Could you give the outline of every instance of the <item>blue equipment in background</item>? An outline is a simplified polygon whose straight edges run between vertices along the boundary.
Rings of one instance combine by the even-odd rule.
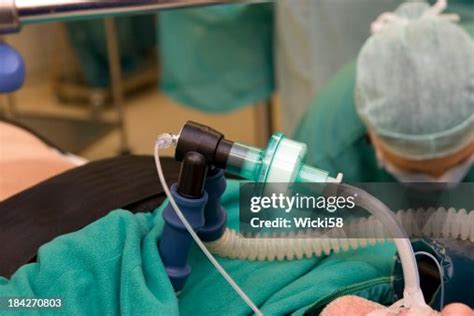
[[[5,43],[0,43],[0,93],[9,93],[13,92],[17,90],[23,85],[25,78],[25,66],[24,61],[22,57],[19,52],[12,47]]]

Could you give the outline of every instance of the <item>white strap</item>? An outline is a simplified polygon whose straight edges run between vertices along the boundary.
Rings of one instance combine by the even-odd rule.
[[[447,21],[456,23],[460,21],[460,16],[456,14],[442,14],[448,5],[447,0],[437,0],[437,2],[423,13],[422,17],[437,16]],[[405,21],[408,22],[408,20],[403,18],[392,12],[384,12],[375,19],[371,24],[371,33],[374,34],[382,30],[388,25],[390,25],[395,22]]]

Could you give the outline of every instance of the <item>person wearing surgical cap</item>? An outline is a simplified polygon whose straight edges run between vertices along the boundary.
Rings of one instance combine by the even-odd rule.
[[[308,163],[336,174],[340,172],[344,174],[344,182],[474,182],[473,158],[474,152],[474,30],[474,24],[456,22],[456,16],[441,13],[444,0],[431,7],[425,2],[410,1],[402,4],[395,12],[382,14],[371,26],[373,34],[362,47],[356,61],[345,66],[335,76],[318,94],[295,133],[295,139],[308,144]],[[357,296],[342,296],[333,301],[320,313],[324,316],[343,315],[362,316],[377,311],[377,315],[412,315],[408,310],[393,311],[384,306]],[[432,315],[454,315],[465,316],[474,315],[472,295],[462,297],[461,293],[468,291],[470,285],[468,281],[450,292],[446,307]],[[437,245],[444,252],[458,252],[467,258],[472,258],[471,248],[448,243],[444,239],[426,242]],[[450,273],[445,266],[445,275],[453,273],[457,279],[469,280],[471,263],[466,258],[462,264],[449,264]],[[446,257],[453,259],[452,253]]]
[[[335,174],[342,171],[346,181],[448,182],[474,181],[474,173],[471,167],[474,160],[474,40],[456,21],[456,16],[440,13],[445,8],[439,8],[440,2],[431,8],[426,2],[408,2],[401,5],[395,12],[383,14],[372,24],[373,35],[367,40],[360,52],[356,63],[348,65],[342,69],[317,97],[296,132],[295,138],[308,144],[309,163]]]

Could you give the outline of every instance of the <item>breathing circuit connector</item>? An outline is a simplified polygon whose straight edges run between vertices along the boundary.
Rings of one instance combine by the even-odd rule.
[[[187,220],[194,230],[198,230],[203,227],[205,222],[204,213],[204,208],[208,200],[208,196],[204,189],[204,181],[206,174],[207,166],[204,157],[198,153],[193,152],[189,152],[183,160],[181,167],[179,181],[171,187],[171,194]],[[159,243],[159,252],[168,275],[175,291],[180,291],[184,286],[186,280],[191,272],[191,268],[187,263],[188,254],[193,241],[185,226],[173,208],[169,203],[163,211],[163,216],[165,224]]]
[[[307,149],[305,144],[288,139],[282,133],[274,133],[265,149],[261,149],[231,141],[226,139],[223,134],[209,127],[188,121],[182,128],[176,144],[175,159],[181,161],[188,151],[193,151],[202,154],[206,159],[207,163],[215,167],[224,169],[230,173],[252,181],[261,182],[341,182],[342,174],[335,178],[330,177],[327,171],[303,164]]]
[[[211,242],[220,239],[226,230],[227,214],[221,203],[221,197],[225,191],[226,187],[226,181],[223,169],[214,168],[214,169],[209,170],[205,182],[205,190],[208,194],[208,200],[205,209],[205,225],[198,233],[199,237],[205,242]]]
[[[194,152],[188,152],[182,162],[177,187],[177,192],[182,196],[193,199],[194,198],[199,198],[203,195],[204,189],[204,182],[206,178],[207,169],[207,165],[205,159],[201,154]]]
[[[212,165],[218,168],[225,168],[226,164],[233,142],[226,140],[223,134],[211,128],[194,122],[188,121],[181,130],[175,153],[175,159],[178,161],[182,161],[186,154],[191,151],[199,153],[204,156],[208,164]]]
[[[285,183],[298,182],[341,182],[341,176],[332,179],[326,171],[303,164],[307,148],[305,144],[290,140],[280,133],[275,133],[264,150],[226,140],[222,134],[208,127],[191,122],[187,122],[183,127],[178,137],[168,134],[162,135],[158,138],[155,148],[155,160],[159,177],[164,189],[170,200],[170,204],[190,235],[215,267],[256,314],[262,315],[258,308],[227,273],[208,250],[196,233],[202,226],[195,228],[180,209],[187,207],[186,203],[180,205],[180,196],[168,190],[159,159],[159,150],[172,144],[176,145],[175,159],[182,161],[190,151],[202,155],[209,167],[225,168],[226,171],[252,181],[261,182],[281,182]],[[338,193],[344,196],[350,195],[357,196],[356,205],[366,209],[379,219],[394,239],[402,264],[405,283],[404,298],[395,304],[394,309],[403,306],[410,309],[420,315],[428,315],[431,310],[425,303],[419,284],[419,279],[416,262],[411,244],[404,231],[391,212],[384,204],[364,191],[341,183],[338,187]],[[166,262],[160,247],[160,253],[166,266]],[[189,273],[181,267],[182,272]],[[173,282],[173,277],[171,273],[170,277]]]

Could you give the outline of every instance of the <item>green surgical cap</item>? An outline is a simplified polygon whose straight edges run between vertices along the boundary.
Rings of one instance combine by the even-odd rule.
[[[461,149],[474,140],[474,40],[457,25],[440,16],[423,14],[430,7],[425,3],[403,3],[395,12],[397,18],[367,40],[360,52],[357,63],[356,96],[356,110],[369,129],[377,135],[390,151],[402,157],[420,160],[446,156]]]

